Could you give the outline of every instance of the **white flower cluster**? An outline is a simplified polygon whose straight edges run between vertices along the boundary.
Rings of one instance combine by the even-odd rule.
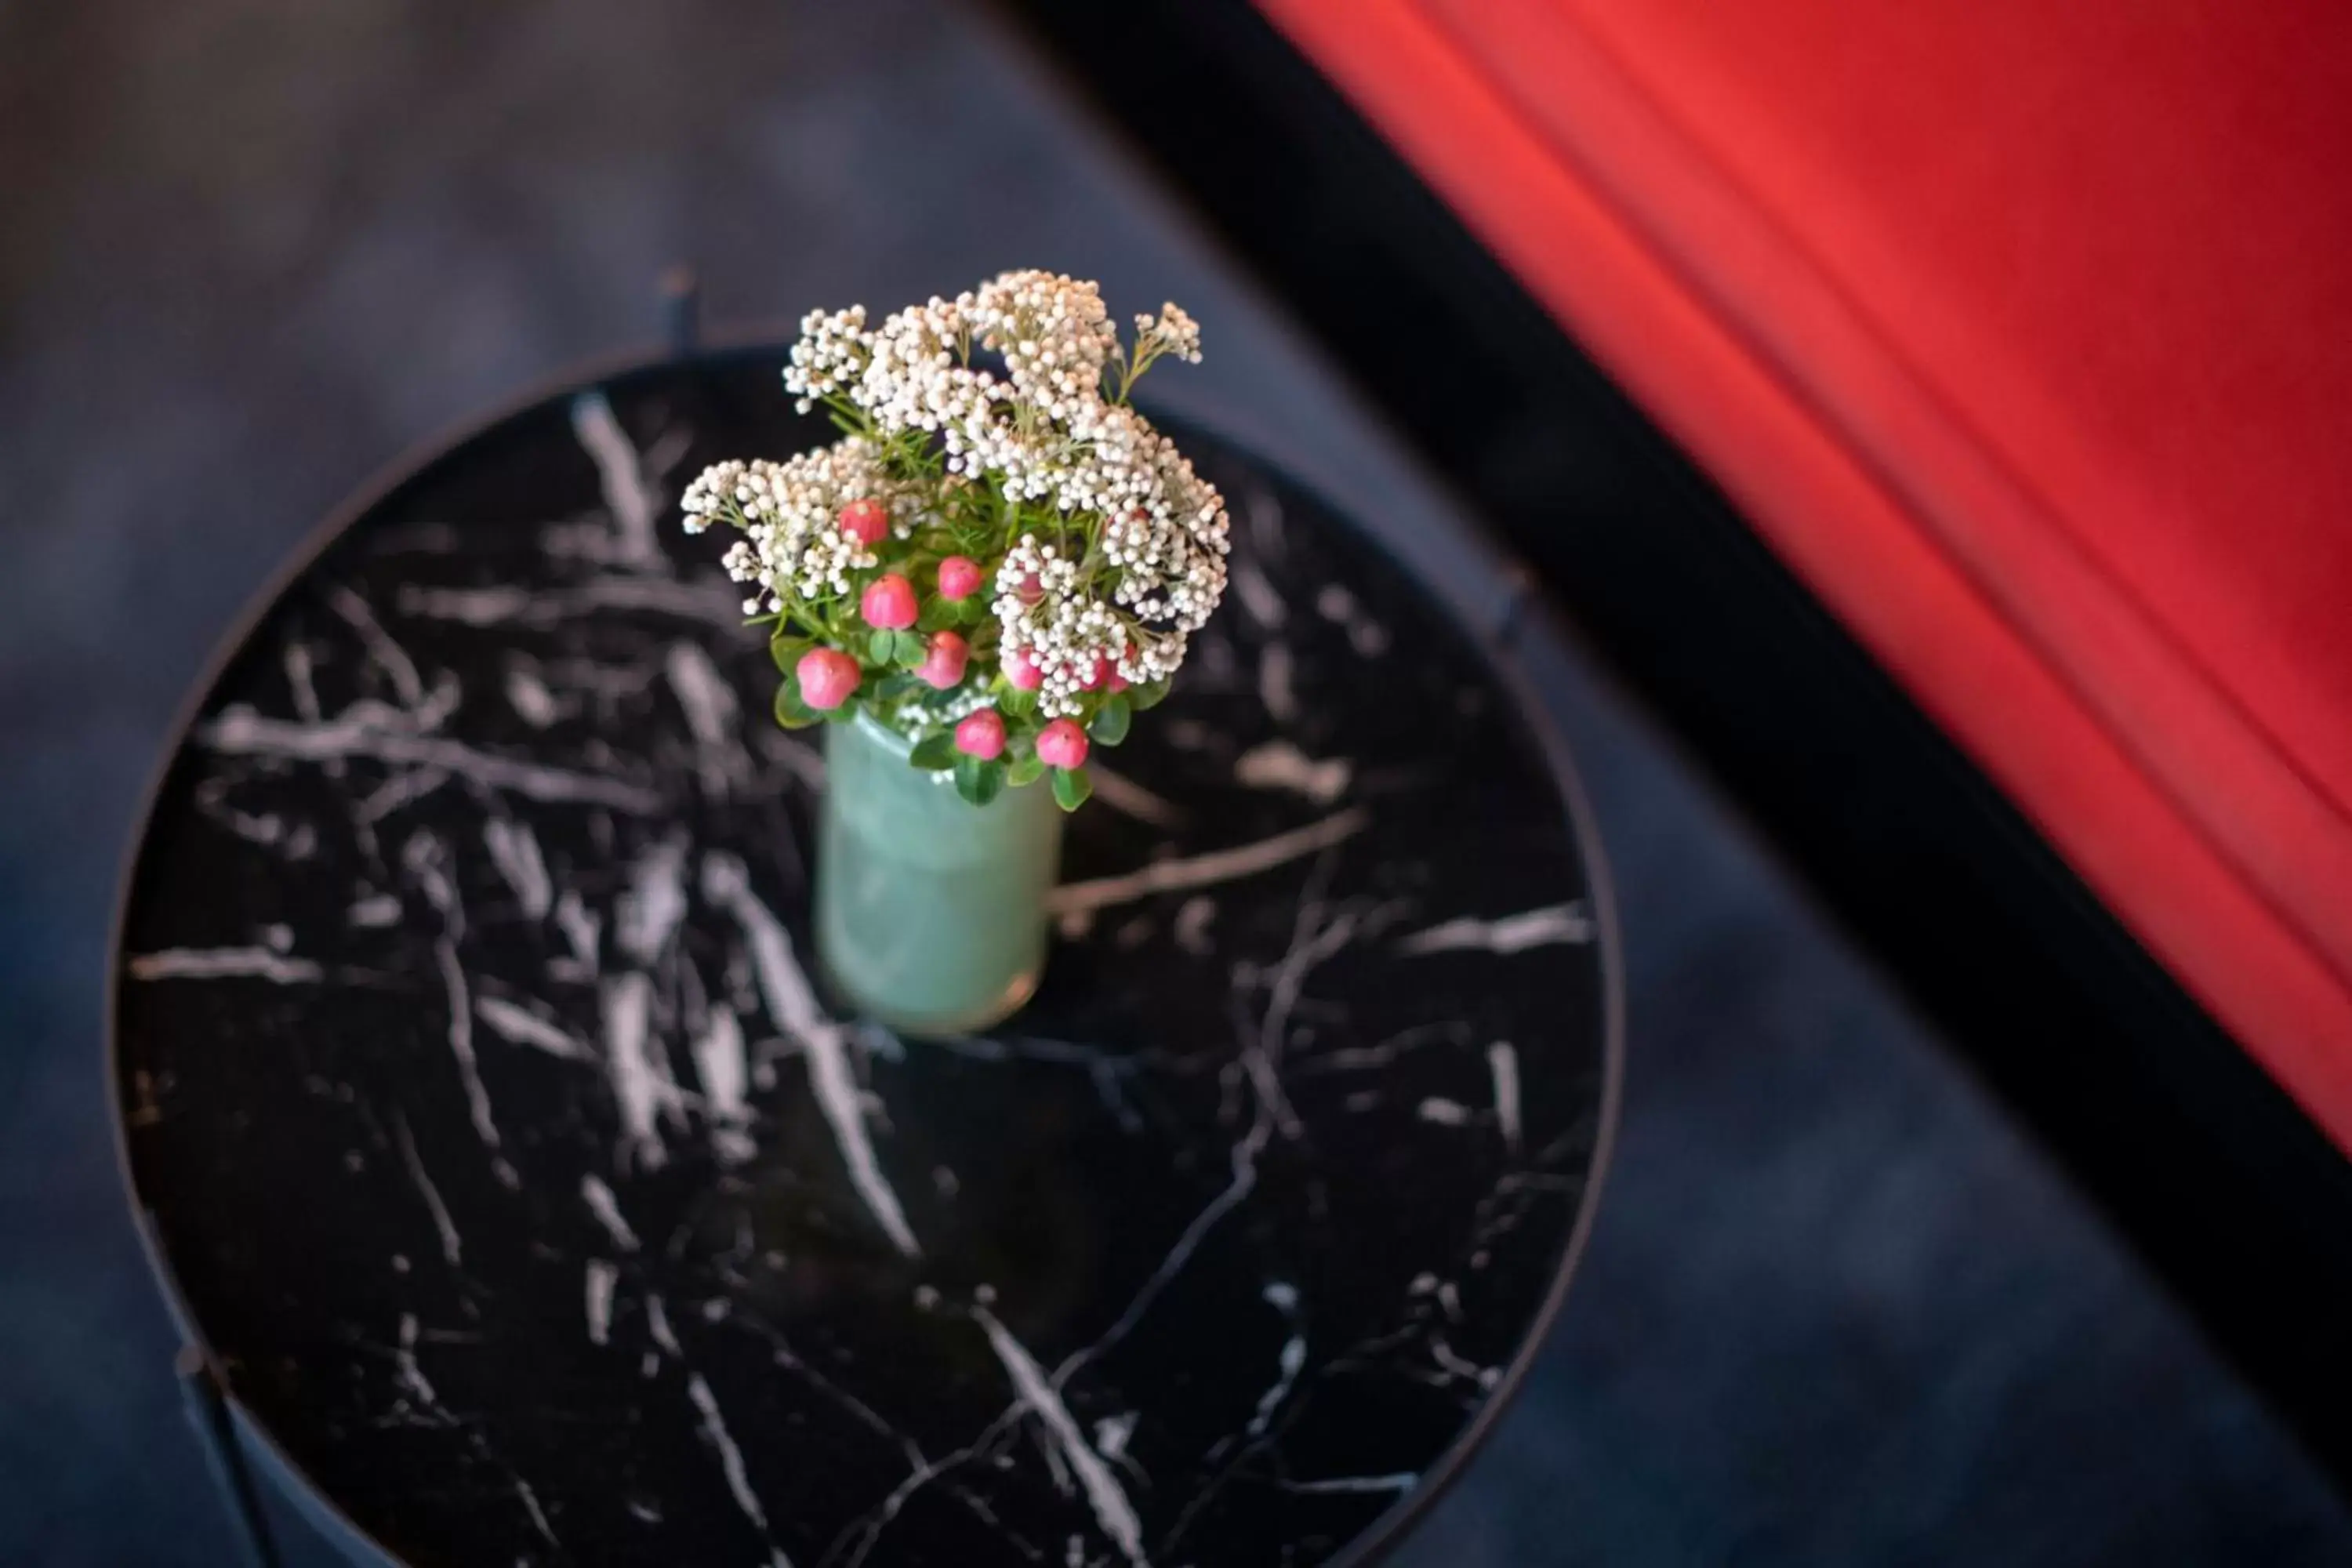
[[[1096,285],[1036,270],[1007,273],[974,290],[898,312],[869,331],[863,310],[810,313],[784,378],[804,410],[818,397],[841,397],[859,408],[886,437],[918,432],[939,442],[950,475],[993,480],[1017,501],[1048,500],[1080,531],[1085,517],[1102,519],[1100,558],[1046,574],[1054,546],[1025,540],[1013,578],[1034,577],[1038,596],[1003,595],[996,601],[1005,650],[1024,652],[1047,673],[1040,705],[1050,717],[1077,711],[1074,695],[1101,658],[1137,683],[1165,679],[1182,662],[1189,635],[1205,622],[1225,589],[1228,519],[1219,494],[1140,414],[1104,396],[1105,374],[1120,351]],[[1140,317],[1121,386],[1159,356],[1200,359],[1198,323],[1171,303],[1157,318]],[[971,362],[974,347],[998,357],[1003,374]]]
[[[759,593],[744,603],[747,616],[781,611],[786,594],[805,599],[848,594],[853,573],[872,568],[878,563],[871,549],[839,527],[838,513],[852,500],[871,498],[887,505],[897,535],[908,537],[920,510],[921,497],[887,475],[871,443],[855,437],[782,461],[723,462],[709,468],[690,484],[681,502],[686,531],[698,534],[714,521],[731,523],[745,534],[728,550],[721,563],[734,580],[755,585]]]
[[[1136,318],[1136,359],[1143,363],[1165,353],[1194,364],[1201,362],[1199,325],[1189,314],[1171,302],[1164,304],[1158,318],[1139,314]]]
[[[1024,534],[999,567],[993,608],[1002,629],[1002,647],[1023,654],[1039,668],[1044,679],[1039,690],[1040,711],[1049,718],[1077,713],[1081,694],[1113,668],[1130,681],[1142,682],[1171,676],[1181,656],[1181,638],[1129,638],[1127,623],[1111,605],[1085,594],[1078,565],[1052,543],[1041,543],[1034,534]]]
[[[919,742],[935,731],[951,731],[959,721],[974,711],[992,705],[996,698],[989,688],[977,682],[967,682],[942,693],[919,685],[898,699],[895,705],[876,708],[877,718],[911,741]]]

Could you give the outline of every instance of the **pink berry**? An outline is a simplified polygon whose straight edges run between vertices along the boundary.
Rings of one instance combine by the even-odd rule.
[[[1049,766],[1064,769],[1074,769],[1083,765],[1088,753],[1089,742],[1086,734],[1075,721],[1066,718],[1049,723],[1039,735],[1036,744],[1037,757]]]
[[[885,574],[869,584],[862,594],[860,609],[863,619],[870,626],[878,629],[897,630],[912,626],[918,618],[918,602],[912,586],[903,575],[894,573]]]
[[[1038,689],[1044,682],[1044,671],[1025,653],[1019,650],[1009,650],[1003,656],[1002,666],[1006,679],[1016,689],[1030,691]]]
[[[984,761],[993,761],[1003,752],[1005,743],[1005,727],[1002,716],[993,709],[982,709],[971,713],[958,722],[954,731],[954,745],[959,752]]]
[[[969,645],[963,637],[953,631],[942,630],[929,638],[925,660],[913,671],[917,678],[937,689],[944,690],[958,685],[963,679],[969,656]]]
[[[1008,581],[1000,577],[1000,589],[1009,589],[1021,603],[1026,605],[1033,605],[1043,600],[1044,591],[1040,578],[1034,574],[1024,574]]]
[[[940,563],[937,574],[938,590],[941,597],[952,601],[961,601],[980,588],[982,578],[982,567],[969,558],[957,555],[943,559]]]
[[[840,530],[867,547],[878,543],[887,532],[889,521],[887,512],[881,503],[872,499],[862,499],[851,502],[840,510],[837,520]]]
[[[1101,689],[1115,672],[1109,660],[1097,655],[1092,661],[1081,684],[1084,689],[1093,690]]]
[[[803,702],[814,710],[825,711],[838,708],[860,685],[861,674],[858,663],[842,651],[819,647],[803,654],[794,668]]]

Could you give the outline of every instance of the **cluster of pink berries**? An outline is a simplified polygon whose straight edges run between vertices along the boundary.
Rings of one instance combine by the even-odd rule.
[[[709,466],[679,500],[688,533],[723,523],[741,532],[720,563],[747,590],[744,615],[770,626],[771,655],[783,674],[775,716],[788,729],[856,718],[902,736],[913,767],[951,778],[963,797],[984,806],[1003,788],[1044,781],[1066,809],[1088,798],[1088,754],[1121,743],[1134,715],[1161,700],[1226,583],[1229,522],[1221,496],[1129,401],[1134,381],[1160,358],[1199,361],[1199,327],[1175,305],[1142,318],[1125,344],[1094,283],[1024,269],[869,323],[862,308],[807,316],[783,379],[804,414],[822,403],[841,437],[781,460],[728,461]]]
[[[818,646],[800,655],[793,669],[802,702],[819,714],[838,710],[861,687],[865,674],[858,659],[837,648]],[[859,597],[858,618],[873,632],[904,632],[915,627],[921,615],[918,592],[904,573],[886,572],[866,585]],[[945,692],[963,684],[971,655],[970,640],[953,629],[941,628],[925,637],[921,660],[908,673],[934,690]],[[953,751],[986,763],[999,760],[1007,749],[1008,732],[1003,714],[994,707],[982,707],[961,716],[951,731]],[[1087,733],[1075,720],[1061,717],[1046,724],[1035,737],[1035,754],[1043,766],[1069,772],[1084,766],[1091,748]],[[979,563],[961,554],[940,560],[934,578],[940,601],[961,605],[981,590],[986,576]],[[843,508],[837,521],[843,533],[869,547],[878,545],[889,531],[888,513],[879,502],[861,498]],[[1034,692],[1043,684],[1043,672],[1024,654],[1014,650],[1001,663],[1005,682],[1017,691]],[[1129,685],[1107,660],[1101,660],[1087,689],[1122,691]]]

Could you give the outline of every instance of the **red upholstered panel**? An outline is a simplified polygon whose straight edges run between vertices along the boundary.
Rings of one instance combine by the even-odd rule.
[[[1263,0],[1269,14],[1358,103],[1528,287],[1722,482],[1780,552],[2015,798],[2125,921],[2347,1148],[2352,1148],[2352,6],[2327,0]]]

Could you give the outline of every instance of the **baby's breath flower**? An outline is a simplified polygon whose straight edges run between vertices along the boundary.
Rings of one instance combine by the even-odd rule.
[[[1097,284],[1032,269],[1006,273],[951,300],[936,297],[870,324],[863,308],[806,315],[783,379],[804,412],[820,401],[859,422],[860,433],[782,462],[719,463],[693,482],[683,503],[689,532],[722,520],[744,533],[723,558],[730,575],[760,590],[749,607],[855,605],[856,586],[886,562],[901,571],[908,545],[923,539],[977,485],[994,498],[981,514],[1017,519],[992,548],[977,546],[993,594],[996,648],[954,694],[907,700],[906,727],[935,729],[982,705],[997,662],[1017,654],[1038,670],[1037,710],[1046,720],[1081,715],[1112,674],[1137,685],[1171,679],[1225,589],[1229,521],[1220,493],[1125,398],[1135,379],[1160,356],[1199,362],[1200,327],[1174,303],[1136,320],[1133,344],[1123,352]],[[866,499],[889,509],[891,535],[869,547],[837,525],[843,507]],[[973,553],[968,534],[935,541],[939,552]]]

